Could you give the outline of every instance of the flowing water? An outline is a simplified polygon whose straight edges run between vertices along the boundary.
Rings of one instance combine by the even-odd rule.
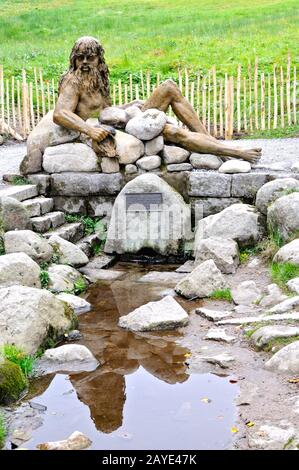
[[[237,385],[229,382],[230,376],[219,376],[211,373],[189,374],[186,359],[192,352],[178,344],[184,330],[176,331],[141,333],[136,334],[120,329],[117,325],[118,317],[149,301],[157,300],[170,291],[171,285],[137,282],[141,276],[151,270],[173,270],[174,266],[142,266],[118,263],[116,269],[127,271],[123,279],[112,282],[100,282],[92,286],[85,298],[94,306],[91,312],[81,315],[79,328],[84,337],[80,342],[89,348],[101,364],[96,371],[66,375],[62,373],[38,379],[34,384],[33,402],[46,406],[42,425],[35,429],[30,440],[23,445],[32,450],[41,442],[64,439],[76,430],[83,432],[93,441],[91,449],[228,449],[232,442],[231,428],[235,418],[234,399],[238,392]],[[190,303],[180,300],[187,311],[191,310]]]

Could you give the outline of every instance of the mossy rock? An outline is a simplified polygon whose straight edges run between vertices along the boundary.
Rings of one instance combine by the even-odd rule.
[[[0,404],[6,405],[12,402],[17,400],[20,396],[21,392],[27,387],[28,383],[23,373],[18,365],[11,362],[7,360],[3,360],[0,364]]]

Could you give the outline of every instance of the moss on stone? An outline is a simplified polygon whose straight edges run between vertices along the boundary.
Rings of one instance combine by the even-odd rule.
[[[0,363],[0,403],[5,405],[17,400],[23,390],[27,387],[28,383],[26,379],[19,366],[7,360],[3,360]]]

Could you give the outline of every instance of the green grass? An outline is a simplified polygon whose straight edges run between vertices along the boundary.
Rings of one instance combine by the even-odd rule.
[[[263,350],[267,352],[271,352],[273,348],[275,348],[275,352],[293,342],[299,340],[299,336],[290,336],[292,337],[282,338],[276,338],[270,341],[262,347]]]
[[[12,184],[17,185],[27,185],[31,183],[27,180],[27,179],[22,176],[14,176],[11,181]]]
[[[217,300],[225,300],[229,302],[231,302],[233,301],[231,292],[232,291],[228,288],[224,289],[219,289],[214,291],[209,297],[210,299]]]
[[[161,73],[162,78],[173,75],[178,67],[189,67],[195,71],[199,69],[205,72],[215,63],[222,73],[235,73],[237,64],[245,66],[257,56],[265,72],[271,71],[274,63],[285,64],[287,53],[291,53],[294,62],[298,62],[298,0],[197,0],[143,0],[91,0],[87,2],[83,0],[53,0],[49,2],[42,0],[0,0],[0,63],[4,64],[5,72],[20,77],[22,67],[26,67],[31,79],[33,66],[42,66],[45,78],[57,78],[66,68],[71,47],[77,38],[84,35],[92,35],[98,37],[106,49],[106,59],[111,71],[112,82],[127,75],[128,71],[133,72],[136,79],[141,68]]]
[[[8,360],[18,365],[21,369],[27,379],[30,375],[32,373],[35,361],[35,357],[27,354],[19,348],[13,345],[5,344],[2,349],[2,355]]]
[[[49,273],[45,270],[41,269],[40,273],[40,277],[41,287],[45,289],[47,289],[49,285],[49,279],[50,281]]]
[[[3,446],[5,441],[6,433],[6,428],[4,418],[2,414],[0,414],[0,450]]]
[[[74,214],[67,214],[65,217],[66,222],[70,223],[75,222],[82,222],[84,226],[84,231],[85,235],[89,235],[94,233],[97,232],[104,233],[106,229],[106,228],[102,221],[97,217],[93,218],[92,217]]]
[[[288,281],[296,277],[299,277],[299,266],[291,263],[276,263],[272,262],[270,266],[271,277],[272,277],[273,282],[277,283],[279,286],[284,287]]]

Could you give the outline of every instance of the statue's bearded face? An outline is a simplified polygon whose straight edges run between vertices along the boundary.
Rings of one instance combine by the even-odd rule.
[[[98,68],[99,63],[99,59],[98,55],[83,47],[79,49],[77,53],[76,52],[75,63],[75,67],[77,71],[78,69],[83,73],[88,73]]]

